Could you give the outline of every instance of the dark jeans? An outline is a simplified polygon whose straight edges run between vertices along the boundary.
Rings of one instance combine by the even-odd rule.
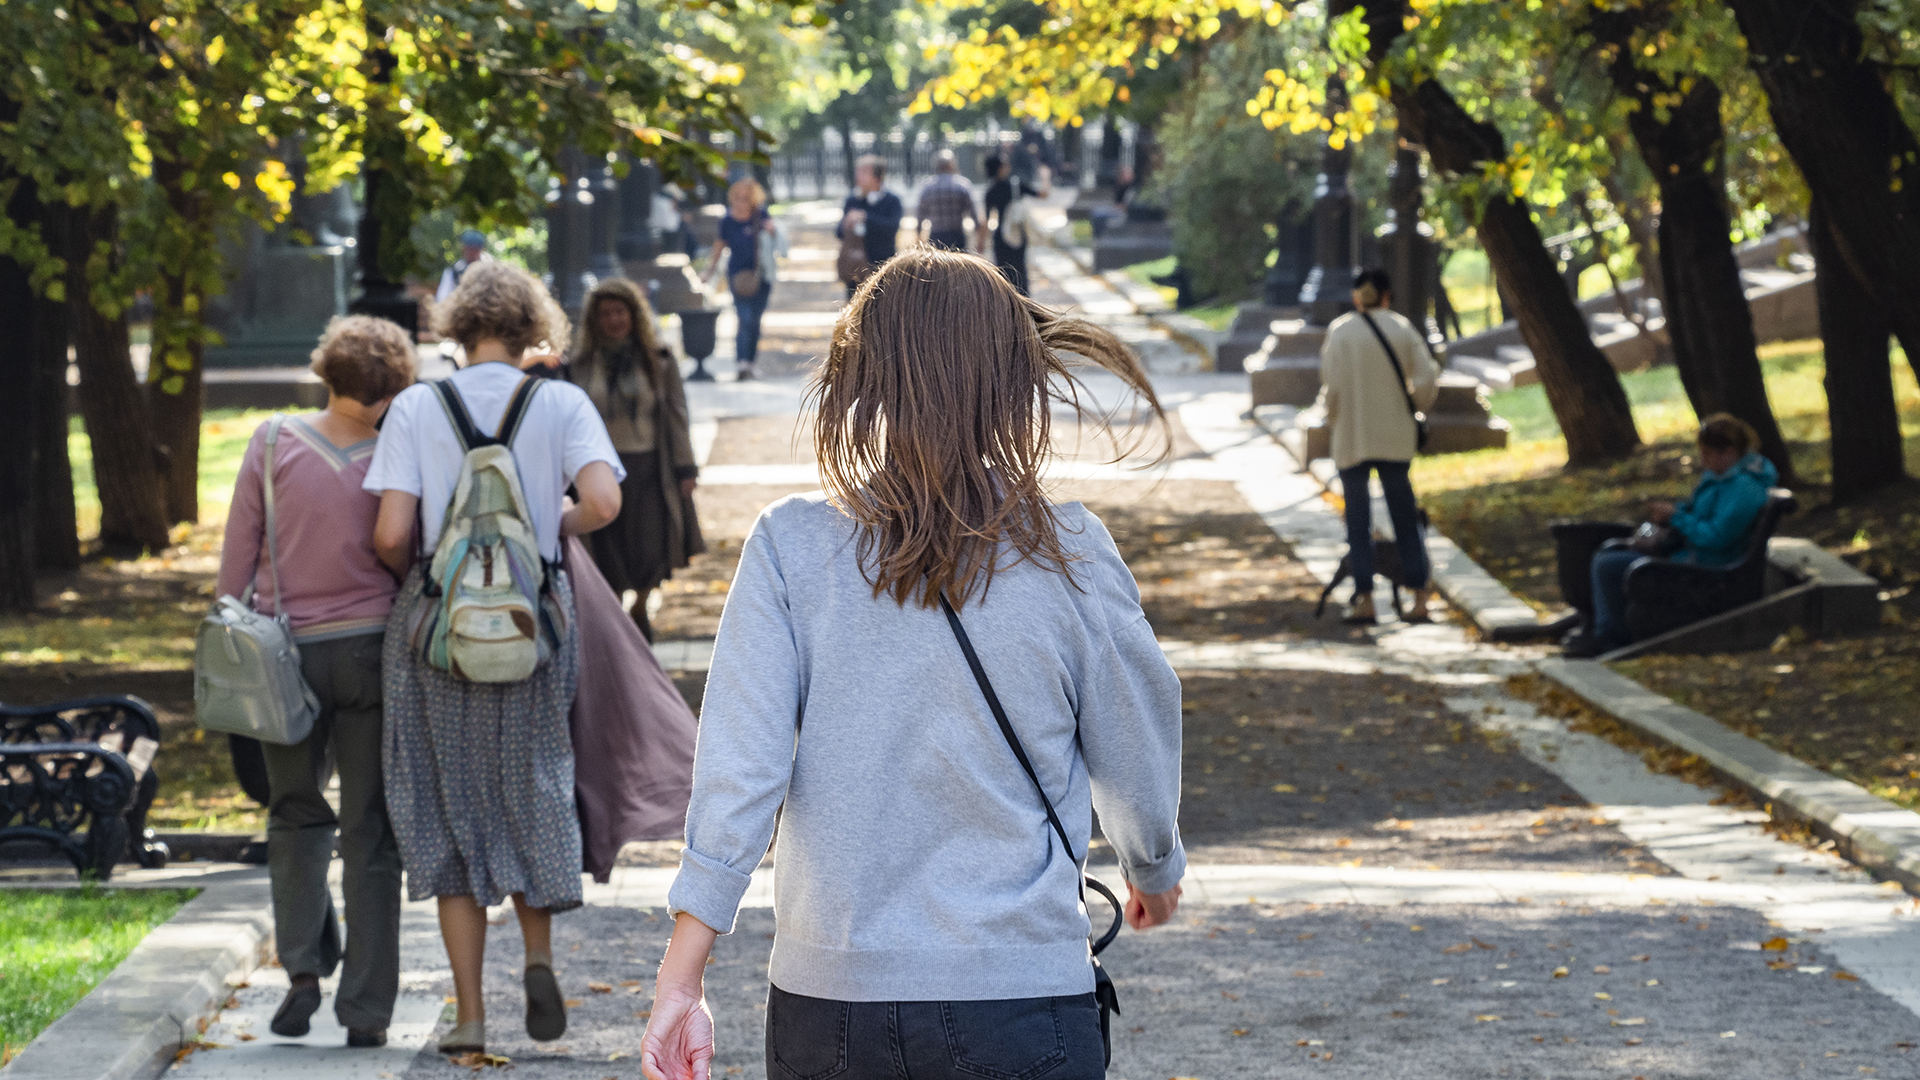
[[[1370,471],[1378,473],[1385,496],[1401,561],[1404,585],[1417,590],[1428,583],[1430,569],[1422,532],[1419,526],[1415,497],[1408,478],[1409,462],[1370,460],[1339,471],[1345,502],[1345,518],[1351,562],[1355,578],[1356,596],[1371,595],[1375,573],[1371,518]]]
[[[951,251],[968,251],[968,234],[963,228],[955,230],[934,230],[929,233],[929,243],[933,247]]]
[[[768,1080],[950,1080],[1099,1080],[1105,1076],[1104,1051],[1094,994],[1067,997],[945,1002],[844,1002],[794,995],[770,986],[766,1026]]]
[[[1604,649],[1623,647],[1631,642],[1631,635],[1626,624],[1626,601],[1624,582],[1630,567],[1648,556],[1623,546],[1605,546],[1591,559],[1591,575],[1593,610],[1592,636]]]
[[[300,645],[302,673],[322,705],[310,737],[290,746],[262,743],[270,784],[268,854],[278,956],[288,975],[328,976],[344,958],[344,968],[335,996],[335,1015],[344,1027],[385,1031],[391,1017],[398,988],[401,858],[387,812],[382,771],[382,632],[377,632]],[[337,835],[342,861],[347,937],[343,944],[327,875]],[[326,783],[338,766],[341,805],[337,816],[325,797]]]
[[[760,335],[761,321],[767,307],[773,283],[769,281],[763,281],[757,293],[745,298],[736,296],[734,300],[738,321],[736,340],[736,357],[739,364],[751,364],[755,361]]]

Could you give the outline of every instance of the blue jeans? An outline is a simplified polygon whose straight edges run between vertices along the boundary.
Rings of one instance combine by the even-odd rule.
[[[1356,597],[1372,593],[1375,571],[1371,515],[1370,473],[1377,472],[1383,489],[1402,566],[1404,585],[1415,590],[1426,586],[1430,575],[1430,566],[1418,517],[1416,501],[1408,476],[1409,462],[1370,460],[1339,471],[1345,502],[1345,516],[1351,564],[1355,579]]]
[[[766,1026],[766,1069],[769,1080],[1009,1080],[1028,1077],[1049,1080],[1101,1080],[1106,1074],[1098,1008],[1093,993],[1069,997],[940,1002],[845,1002],[794,995],[770,985]]]
[[[738,323],[736,342],[736,357],[739,364],[751,364],[755,361],[760,335],[761,321],[767,307],[773,282],[763,281],[757,293],[748,297],[734,297]]]
[[[1606,546],[1595,554],[1591,563],[1591,574],[1593,605],[1593,638],[1605,648],[1618,648],[1630,643],[1631,635],[1625,623],[1627,602],[1624,587],[1624,580],[1632,566],[1648,556],[1624,547]]]

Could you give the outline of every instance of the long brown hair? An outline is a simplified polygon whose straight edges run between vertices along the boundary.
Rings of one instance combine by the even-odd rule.
[[[582,308],[581,329],[570,360],[575,364],[590,363],[595,352],[605,346],[619,343],[606,341],[601,337],[596,316],[598,303],[607,300],[617,301],[628,307],[631,318],[631,337],[644,355],[650,380],[660,351],[656,318],[650,304],[638,285],[624,278],[611,278],[598,282],[590,292]]]
[[[931,608],[943,592],[957,607],[988,588],[994,573],[1026,561],[1066,574],[1070,558],[1060,543],[1054,507],[1042,490],[1041,471],[1052,454],[1051,410],[1062,403],[1112,433],[1111,416],[1082,407],[1083,386],[1061,353],[1071,353],[1114,374],[1147,406],[1165,434],[1165,415],[1139,362],[1116,336],[1088,323],[1064,317],[1020,295],[992,265],[975,256],[916,248],[889,260],[861,286],[835,327],[831,348],[808,394],[817,411],[814,442],[822,478],[831,501],[859,524],[858,558],[875,592]],[[1125,451],[1115,436],[1116,459]]]

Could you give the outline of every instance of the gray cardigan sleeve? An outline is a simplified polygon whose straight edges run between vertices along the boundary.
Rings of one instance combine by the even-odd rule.
[[[752,872],[769,850],[777,814],[791,782],[801,697],[800,672],[784,576],[763,518],[743,545],[740,563],[722,615],[698,730],[693,783],[681,868],[669,892],[668,907],[675,914],[686,912],[720,933],[730,933]]]
[[[1079,691],[1079,735],[1101,829],[1116,851],[1124,878],[1142,892],[1153,894],[1171,890],[1183,877],[1187,861],[1178,828],[1182,757],[1182,688],[1140,606],[1138,588],[1107,531],[1093,514],[1087,512],[1091,570],[1090,590],[1106,615],[1106,633],[1096,636]]]

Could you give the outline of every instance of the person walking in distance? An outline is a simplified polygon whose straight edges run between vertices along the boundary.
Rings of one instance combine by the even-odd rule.
[[[1371,475],[1378,474],[1385,496],[1406,585],[1414,591],[1408,621],[1426,621],[1431,594],[1430,567],[1413,491],[1408,476],[1410,462],[1424,440],[1424,421],[1415,414],[1431,405],[1436,396],[1439,369],[1428,350],[1423,334],[1405,317],[1389,309],[1391,280],[1383,269],[1361,269],[1352,280],[1354,311],[1333,320],[1322,345],[1320,406],[1324,410],[1345,500],[1345,520],[1355,589],[1345,621],[1369,625],[1376,621],[1370,485]]]
[[[322,998],[319,982],[345,961],[333,1008],[351,1047],[382,1047],[398,991],[401,861],[388,815],[382,777],[381,643],[397,585],[373,550],[373,528],[380,500],[360,489],[379,436],[376,426],[395,395],[414,382],[415,354],[405,330],[391,322],[362,315],[333,319],[313,353],[312,368],[328,388],[328,405],[318,414],[276,417],[257,429],[244,455],[227,521],[216,595],[250,597],[256,611],[285,610],[300,650],[302,674],[322,705],[310,735],[297,744],[261,743],[270,783],[268,857],[277,949],[292,986],[269,1025],[276,1036],[305,1037]],[[336,841],[342,858],[347,938],[343,944],[327,875]],[[337,814],[325,793],[336,766],[340,778]],[[268,502],[263,481],[271,469],[274,496]]]
[[[387,716],[383,759],[388,802],[412,900],[435,897],[456,993],[456,1025],[438,1044],[443,1053],[485,1048],[485,1015],[481,981],[488,908],[512,896],[523,936],[527,1032],[538,1041],[560,1037],[567,1014],[553,969],[550,915],[582,904],[582,857],[568,719],[577,679],[577,646],[569,574],[560,566],[562,537],[588,534],[617,518],[623,465],[590,398],[578,386],[521,373],[516,363],[531,346],[566,342],[566,321],[538,281],[516,267],[493,260],[471,269],[436,317],[439,329],[465,349],[466,365],[440,384],[416,386],[395,399],[363,487],[381,496],[373,543],[383,563],[404,579],[387,625],[383,662]],[[415,560],[416,546],[431,557],[426,567]],[[578,502],[565,504],[570,485]]]
[[[486,259],[486,237],[477,230],[467,229],[459,237],[462,252],[461,257],[444,271],[438,284],[434,299],[435,303],[444,303],[451,295],[469,269]]]
[[[1032,197],[1045,197],[1050,192],[1050,178],[1044,166],[1038,169],[1039,185],[1031,188],[1021,179],[1013,175],[1010,160],[998,154],[986,158],[985,167],[992,182],[985,197],[985,215],[979,225],[982,252],[987,252],[990,233],[992,260],[1023,297],[1031,294],[1027,265],[1027,246]]]
[[[688,408],[680,370],[671,350],[661,345],[653,312],[637,285],[625,279],[610,279],[595,285],[584,306],[586,316],[566,376],[586,391],[606,426],[625,473],[619,518],[584,539],[596,565],[616,594],[635,593],[630,615],[650,642],[653,635],[646,608],[649,594],[705,547],[691,501],[699,470],[693,456]]]
[[[762,322],[777,275],[777,228],[766,209],[767,192],[755,179],[745,178],[735,181],[728,190],[728,213],[722,217],[712,253],[710,277],[719,276],[723,251],[726,255],[725,271],[737,316],[736,346],[737,380],[744,381],[753,379]]]
[[[836,239],[845,240],[851,235],[861,238],[866,265],[860,276],[869,275],[897,253],[899,227],[905,214],[900,197],[884,187],[886,160],[876,155],[866,155],[857,160],[855,170],[856,191],[848,196],[843,207],[843,217],[835,232]],[[859,281],[846,281],[850,299]]]
[[[1140,930],[1174,915],[1186,861],[1176,822],[1181,765],[1181,689],[1142,611],[1134,581],[1103,523],[1082,505],[1049,502],[1041,478],[1050,450],[1050,395],[1074,384],[1064,353],[1107,369],[1163,416],[1140,364],[1111,333],[1032,304],[981,259],[923,248],[897,256],[856,292],[812,388],[814,443],[827,491],[789,497],[764,510],[750,533],[721,619],[698,738],[685,852],[668,900],[676,920],[641,1049],[643,1072],[655,1080],[704,1078],[714,1043],[701,977],[716,935],[732,930],[738,906],[778,824],[776,922],[766,1019],[768,1075],[910,1075],[919,1080],[980,1076],[966,1055],[986,1055],[997,1075],[1083,1080],[1104,1076],[1103,1029],[1080,867],[1095,809],[1127,883],[1126,920]]]
[[[931,246],[952,251],[969,251],[968,222],[977,224],[982,218],[969,183],[959,175],[957,158],[950,149],[942,149],[934,156],[935,175],[923,188],[917,201],[916,216]]]

